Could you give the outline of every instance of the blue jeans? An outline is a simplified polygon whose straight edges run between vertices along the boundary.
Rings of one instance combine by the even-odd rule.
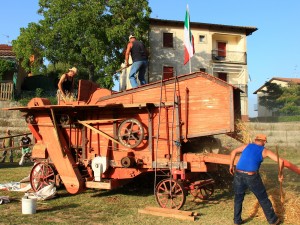
[[[235,172],[234,176],[234,180],[233,183],[235,195],[234,202],[234,223],[237,224],[241,224],[242,222],[241,216],[242,212],[242,206],[245,194],[246,189],[249,188],[250,191],[254,193],[254,194],[258,200],[263,210],[268,222],[271,224],[276,222],[278,218],[273,209],[272,204],[269,199],[264,185],[260,176],[259,173],[252,175],[245,174],[243,173]]]
[[[146,70],[148,65],[148,61],[146,60],[142,61],[137,61],[132,64],[129,76],[130,81],[132,88],[134,88],[138,86],[138,84],[136,80],[136,74],[139,73],[138,75],[138,79],[139,79],[141,85],[147,84],[146,83],[146,81],[144,77],[145,75]]]

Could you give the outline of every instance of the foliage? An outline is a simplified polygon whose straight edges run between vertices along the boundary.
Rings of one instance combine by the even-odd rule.
[[[261,96],[259,100],[259,104],[266,107],[267,109],[272,110],[277,109],[277,110],[280,114],[289,115],[295,115],[300,114],[300,85],[299,85],[295,83],[289,83],[287,87],[282,87],[276,83],[266,82],[265,87],[266,85],[266,90],[262,90],[265,96]]]
[[[45,91],[41,88],[36,88],[35,92],[35,96],[38,97],[42,97],[43,91]]]
[[[12,72],[16,70],[16,63],[13,61],[12,60],[0,59],[0,80],[2,80],[3,75],[8,72]]]
[[[54,65],[61,63],[79,67],[79,72],[84,71],[88,72],[90,80],[96,81],[106,88],[112,88],[113,84],[113,75],[124,59],[122,53],[128,41],[128,36],[133,32],[139,39],[146,39],[149,26],[148,21],[151,11],[148,5],[148,0],[39,0],[39,14],[44,18],[37,24],[32,24],[27,28],[22,28],[20,37],[14,43],[14,47],[18,53],[18,58],[28,59],[29,55],[35,54],[45,57]],[[24,64],[28,66],[28,60]]]
[[[283,92],[282,94],[277,100],[278,103],[283,105],[283,107],[279,109],[279,112],[289,115],[291,115],[300,114],[300,85],[292,83],[287,87],[284,87],[282,88]]]
[[[43,66],[43,46],[40,39],[43,33],[43,30],[40,24],[34,23],[29,23],[27,28],[21,28],[20,30],[20,34],[17,39],[18,40],[13,40],[12,44],[13,46],[13,50],[16,54],[17,59],[19,59],[21,63],[21,65],[25,70],[26,72],[30,72],[33,74],[39,74],[39,70],[44,67]]]
[[[263,94],[264,95],[259,98],[259,104],[265,107],[270,110],[272,110],[280,108],[282,105],[281,101],[279,104],[277,101],[278,98],[282,95],[283,91],[280,85],[270,82],[266,82],[265,85],[266,89],[262,89],[261,91]]]

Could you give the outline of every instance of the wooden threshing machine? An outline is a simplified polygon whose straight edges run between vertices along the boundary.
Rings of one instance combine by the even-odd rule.
[[[217,154],[221,144],[212,136],[218,134],[234,133],[235,121],[240,118],[240,90],[225,82],[206,73],[197,72],[154,83],[121,92],[111,92],[110,90],[98,88],[94,83],[82,80],[79,82],[78,97],[77,101],[67,102],[62,101],[59,105],[51,105],[48,99],[35,98],[30,101],[27,107],[11,108],[24,112],[27,123],[36,141],[32,153],[32,157],[36,162],[31,171],[30,180],[33,189],[38,190],[51,183],[63,183],[67,191],[72,194],[80,193],[87,188],[112,189],[119,187],[143,173],[152,172],[158,177],[155,192],[156,200],[161,207],[174,208],[180,209],[185,202],[187,191],[199,198],[208,198],[213,192],[213,179],[199,180],[199,173],[215,170],[217,164],[229,164],[230,155]]]

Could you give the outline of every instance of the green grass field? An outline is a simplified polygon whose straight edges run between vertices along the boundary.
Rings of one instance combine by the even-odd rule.
[[[54,199],[46,201],[38,201],[37,206],[37,213],[32,215],[23,215],[21,209],[21,199],[24,193],[0,191],[0,196],[10,196],[11,202],[7,204],[0,205],[0,224],[76,224],[147,224],[160,225],[198,224],[213,225],[220,224],[224,225],[229,224],[233,224],[233,192],[231,189],[231,179],[222,179],[210,200],[194,202],[190,194],[182,210],[191,210],[201,214],[195,222],[185,221],[176,219],[140,214],[137,211],[147,206],[157,206],[153,192],[153,180],[148,175],[119,189],[110,191],[89,189],[83,193],[76,195],[70,195],[62,188],[58,190],[58,197]],[[18,181],[28,175],[31,169],[30,163],[20,168],[16,163],[2,163],[0,166],[0,183],[5,183],[13,181]],[[279,184],[277,180],[277,164],[266,159],[260,171],[267,176],[268,183],[266,182],[267,189],[273,188],[279,188]],[[285,178],[283,187],[285,191],[290,190],[299,195],[300,191],[300,176],[285,169],[284,172]],[[247,213],[253,206],[252,194],[250,192],[246,197],[244,204],[244,210],[243,219],[247,219],[247,224],[261,225],[268,224],[264,218],[260,216],[249,217]],[[297,154],[283,156],[295,164],[300,165],[300,156]]]

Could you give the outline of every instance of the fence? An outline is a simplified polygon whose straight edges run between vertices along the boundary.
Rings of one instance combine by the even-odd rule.
[[[0,100],[12,100],[13,96],[14,88],[13,82],[1,82],[0,85]]]

